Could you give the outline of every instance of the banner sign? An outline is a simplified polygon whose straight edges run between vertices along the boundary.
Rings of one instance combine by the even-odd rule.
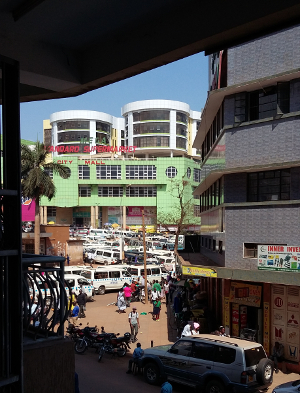
[[[26,198],[22,197],[22,204],[21,208],[22,216],[22,221],[34,221],[35,219],[35,202],[34,200],[30,198]]]
[[[231,282],[230,291],[230,295],[229,299],[231,303],[232,302],[239,304],[247,305],[255,307],[260,307],[262,287],[257,285],[252,285],[244,283]]]
[[[190,266],[182,266],[182,274],[185,275],[199,276],[206,277],[217,277],[217,273],[214,269],[198,267]]]
[[[258,270],[270,270],[292,272],[296,272],[300,271],[300,246],[292,246],[270,245],[258,245]]]

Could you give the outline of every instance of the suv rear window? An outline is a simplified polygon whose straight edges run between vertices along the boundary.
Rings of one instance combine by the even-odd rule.
[[[264,350],[262,346],[258,347],[252,348],[251,349],[247,349],[244,351],[245,353],[246,367],[249,367],[257,365],[261,359],[266,357]]]

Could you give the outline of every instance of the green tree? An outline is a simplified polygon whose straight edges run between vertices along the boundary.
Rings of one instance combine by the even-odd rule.
[[[35,242],[35,254],[40,254],[40,198],[45,195],[50,200],[55,196],[56,188],[51,177],[50,177],[49,172],[58,173],[62,178],[67,179],[70,175],[70,171],[66,166],[49,161],[49,155],[43,143],[37,142],[33,149],[26,145],[21,144],[21,165],[22,193],[24,197],[33,198],[36,204],[35,211],[35,226],[34,230]]]

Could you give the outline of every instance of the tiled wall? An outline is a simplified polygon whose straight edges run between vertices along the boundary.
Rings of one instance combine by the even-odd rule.
[[[244,44],[228,49],[228,86],[277,74],[298,68],[300,67],[300,53],[299,49],[300,35],[300,25],[283,30],[277,33],[257,39],[248,43]]]

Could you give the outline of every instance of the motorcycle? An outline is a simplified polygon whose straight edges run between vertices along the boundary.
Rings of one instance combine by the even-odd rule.
[[[98,361],[100,362],[102,358],[104,353],[117,354],[117,356],[122,357],[126,355],[127,349],[130,349],[129,343],[131,338],[131,334],[128,332],[123,335],[125,336],[118,337],[120,333],[114,334],[106,334],[104,339],[100,346],[99,350]]]
[[[142,301],[143,300],[145,296],[144,295],[144,286],[138,286],[136,290],[137,291],[134,291],[131,295],[131,302],[140,301]]]
[[[66,331],[67,335],[64,337],[70,339],[75,342],[79,339],[82,338],[83,338],[84,334],[82,327],[81,329],[82,323],[78,324],[80,325],[75,325],[70,323],[67,328]],[[91,331],[95,332],[99,331],[98,330],[97,326],[93,327],[89,327],[87,322],[87,325]]]
[[[75,345],[75,352],[79,354],[81,354],[85,352],[88,347],[95,348],[97,351],[102,343],[103,346],[103,342],[105,335],[106,334],[100,333],[99,335],[99,329],[97,328],[91,328],[87,326],[83,330],[83,336],[76,340]]]

